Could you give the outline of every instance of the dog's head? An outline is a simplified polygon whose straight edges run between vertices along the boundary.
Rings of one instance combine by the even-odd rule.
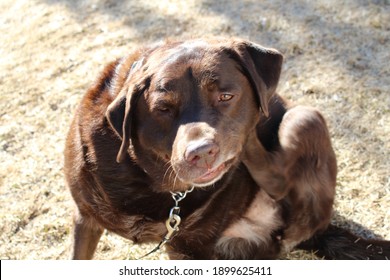
[[[123,141],[116,161],[121,162],[129,155],[156,181],[163,191],[181,191],[193,186],[207,186],[216,182],[237,162],[248,135],[258,122],[260,114],[268,115],[268,102],[275,90],[279,79],[283,56],[275,50],[265,48],[251,42],[240,40],[195,40],[179,43],[168,43],[145,51],[138,61],[127,67],[123,85],[118,89],[119,93],[113,103],[109,106],[106,116],[112,127]]]

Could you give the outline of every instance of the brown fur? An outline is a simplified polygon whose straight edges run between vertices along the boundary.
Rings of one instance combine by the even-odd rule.
[[[279,52],[240,39],[172,42],[138,50],[127,57],[109,64],[84,97],[76,113],[67,138],[65,153],[65,175],[77,208],[75,223],[74,259],[91,259],[104,228],[136,242],[160,242],[166,233],[165,222],[174,203],[169,192],[185,191],[195,185],[195,190],[180,203],[181,228],[167,246],[170,258],[179,259],[251,259],[276,258],[282,249],[289,250],[303,241],[310,240],[327,229],[331,218],[336,178],[336,161],[325,122],[320,113],[312,108],[287,106],[286,102],[275,92],[281,70],[282,56]]]

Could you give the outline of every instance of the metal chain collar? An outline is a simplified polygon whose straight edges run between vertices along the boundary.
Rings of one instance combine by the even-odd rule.
[[[173,238],[175,233],[179,231],[179,226],[181,222],[179,202],[183,200],[186,196],[186,195],[194,190],[194,186],[192,186],[191,189],[187,190],[183,192],[171,192],[172,198],[175,202],[175,205],[170,209],[169,216],[165,223],[166,229],[167,229],[167,233],[159,244],[153,250],[139,258],[140,259],[141,259],[155,252],[168,242]]]

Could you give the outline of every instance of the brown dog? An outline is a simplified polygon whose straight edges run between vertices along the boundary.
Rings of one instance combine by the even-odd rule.
[[[324,119],[318,111],[305,107],[290,107],[275,91],[281,71],[282,56],[279,52],[239,39],[223,40],[214,39],[166,43],[135,51],[127,57],[109,64],[95,84],[84,97],[73,121],[67,140],[65,154],[65,175],[78,210],[75,220],[74,259],[91,259],[104,228],[136,242],[159,242],[166,244],[170,259],[249,259],[276,258],[280,252],[298,246],[307,249],[317,249],[319,254],[328,258],[385,258],[390,255],[388,242],[377,241],[367,250],[368,241],[356,238],[347,232],[330,225],[336,180],[336,161]],[[334,243],[328,241],[331,236]],[[170,192],[174,193],[175,202]]]

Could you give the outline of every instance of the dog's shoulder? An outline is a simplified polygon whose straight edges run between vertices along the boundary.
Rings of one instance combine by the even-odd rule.
[[[136,50],[126,57],[117,59],[107,64],[98,77],[83,97],[77,109],[67,137],[65,153],[65,169],[67,176],[87,184],[99,184],[101,187],[100,193],[107,192],[112,199],[116,200],[125,199],[124,194],[127,184],[131,184],[136,181],[143,182],[146,180],[142,169],[134,163],[129,160],[122,164],[118,164],[115,159],[122,140],[118,136],[112,129],[105,116],[108,107],[125,85],[128,74],[134,62],[138,60],[142,54],[142,50]],[[83,187],[75,184],[70,184],[71,189],[73,188],[77,189]]]
[[[103,69],[98,77],[94,82],[82,99],[78,114],[81,116],[93,115],[90,117],[103,117],[108,106],[123,88],[129,75],[132,65],[139,59],[142,54],[142,50],[136,50],[126,57],[119,58],[107,64]]]

